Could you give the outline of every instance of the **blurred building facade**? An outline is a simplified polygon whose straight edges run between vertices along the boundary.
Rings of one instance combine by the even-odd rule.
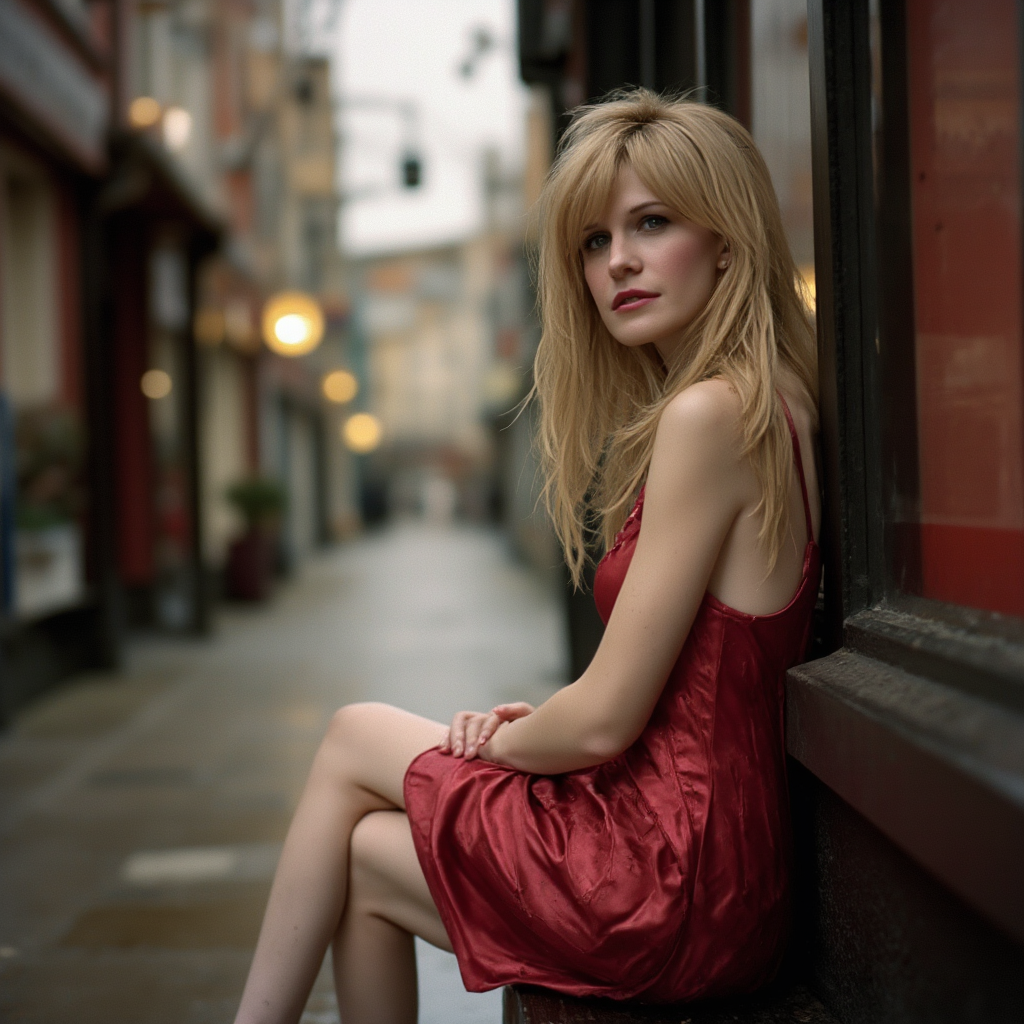
[[[9,709],[45,683],[76,667],[116,663],[126,629],[134,624],[195,631],[206,630],[231,546],[245,526],[225,497],[228,486],[255,475],[277,480],[288,495],[280,531],[280,561],[285,568],[353,522],[352,467],[339,437],[337,409],[322,395],[321,377],[344,364],[347,302],[335,227],[338,200],[333,105],[327,60],[286,49],[281,2],[5,1],[0,8],[0,316],[0,424],[0,554],[3,576],[2,707]],[[260,312],[271,293],[295,288],[316,296],[326,316],[325,342],[310,356],[287,360],[262,346]]]
[[[115,82],[110,67],[115,26],[110,18],[84,4],[27,4],[6,1],[0,8],[0,332],[1,431],[0,444],[0,564],[3,581],[2,703],[4,711],[33,687],[26,675],[55,676],[91,654],[81,634],[100,626],[86,557],[90,553],[87,436],[93,405],[88,383],[89,308],[94,267],[88,256],[93,230],[91,213],[103,181],[112,171],[109,147]],[[28,633],[17,624],[42,620],[46,626]]]
[[[365,383],[364,407],[381,423],[381,446],[366,460],[363,477],[367,519],[393,513],[447,514],[500,522],[524,557],[549,570],[559,562],[548,520],[537,506],[538,482],[532,443],[531,411],[519,409],[530,387],[533,355],[540,335],[526,249],[528,187],[523,172],[503,169],[496,153],[487,152],[480,165],[486,210],[481,231],[467,240],[443,246],[364,259],[353,268],[354,332],[363,355],[359,360]],[[532,135],[543,152],[534,159],[534,198],[546,168],[550,138],[546,106],[535,104],[529,116],[542,124]]]
[[[1024,1013],[1020,966],[1024,949],[1024,760],[1024,334],[1021,308],[1021,7],[1008,0],[973,7],[947,0],[831,3],[827,0],[519,0],[519,46],[523,78],[548,92],[556,136],[568,108],[630,83],[695,94],[730,111],[750,129],[770,168],[793,254],[815,300],[819,354],[824,575],[812,660],[787,675],[787,741],[795,831],[796,901],[789,974],[811,986],[841,1022],[1018,1021]],[[584,665],[601,634],[575,629]]]
[[[364,261],[360,267],[359,318],[366,349],[367,409],[381,422],[381,444],[374,456],[374,472],[386,474],[389,511],[401,514],[420,510],[437,515],[448,505],[451,510],[472,511],[480,504],[479,481],[489,459],[480,414],[487,328],[485,299],[490,269],[486,247],[479,238],[459,244]]]

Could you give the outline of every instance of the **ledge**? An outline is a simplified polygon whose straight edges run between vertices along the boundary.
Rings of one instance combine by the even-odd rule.
[[[514,985],[503,989],[503,1024],[799,1024],[839,1024],[816,997],[801,985],[781,989],[775,985],[749,997],[672,1006],[659,1006],[620,1003],[609,999],[578,999],[534,986]]]
[[[923,678],[846,649],[791,670],[787,679],[787,746],[790,754],[968,904],[1019,942],[1024,942],[1024,734],[1024,716],[947,685]]]
[[[847,619],[844,629],[845,646],[849,649],[925,677],[974,694],[1024,713],[1024,633],[1017,622],[1005,617],[918,600],[902,599],[907,608],[878,608],[862,612]]]

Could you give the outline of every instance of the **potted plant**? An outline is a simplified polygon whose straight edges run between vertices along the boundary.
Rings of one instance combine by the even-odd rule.
[[[225,576],[227,595],[235,599],[255,601],[264,599],[269,593],[273,576],[278,527],[285,504],[285,493],[279,482],[270,478],[254,476],[237,482],[228,488],[225,496],[245,522],[245,532],[229,546]]]

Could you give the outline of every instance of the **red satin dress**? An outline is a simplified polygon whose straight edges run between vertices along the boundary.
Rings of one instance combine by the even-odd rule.
[[[797,437],[787,409],[805,508],[807,537],[801,585],[787,607],[771,615],[752,615],[733,610],[707,592],[649,722],[639,739],[621,755],[598,766],[553,776],[530,774],[479,760],[464,761],[429,749],[411,763],[404,782],[406,806],[419,861],[457,957],[466,989],[478,992],[511,983],[532,983],[566,993],[665,1003],[752,990],[771,978],[783,952],[789,921],[790,840],[783,730],[784,674],[805,654],[820,573]],[[629,566],[641,526],[643,492],[597,572],[594,589],[598,610],[607,621]]]

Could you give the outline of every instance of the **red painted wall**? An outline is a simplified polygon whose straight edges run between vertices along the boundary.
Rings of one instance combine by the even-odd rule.
[[[907,0],[907,41],[910,107],[920,500],[922,596],[1024,617],[1024,347],[1022,341],[1021,171],[1019,153],[1021,127],[1018,10],[1013,0],[995,0],[965,5],[959,0]]]

